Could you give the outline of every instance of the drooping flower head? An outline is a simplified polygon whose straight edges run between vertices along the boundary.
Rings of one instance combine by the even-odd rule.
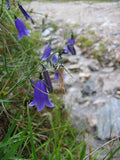
[[[54,106],[51,101],[51,99],[49,99],[48,94],[46,88],[46,86],[44,80],[40,80],[42,81],[37,81],[35,84],[34,92],[34,96],[33,100],[29,105],[29,107],[31,107],[35,105],[37,106],[37,110],[40,111],[45,107],[45,105],[51,108],[51,107],[55,107]]]
[[[18,38],[20,41],[23,36],[29,37],[31,35],[29,34],[31,31],[27,29],[25,25],[22,21],[22,20],[18,18],[15,16],[15,25],[18,31]]]
[[[10,1],[8,0],[6,0],[7,6],[8,11],[11,7]]]
[[[47,88],[50,93],[53,92],[53,88],[52,83],[48,72],[44,67],[43,71],[44,69],[43,73],[45,84]]]
[[[73,34],[71,34],[71,38],[67,41],[67,45],[64,49],[65,53],[66,53],[70,52],[72,55],[76,55],[76,52],[74,46],[75,42],[75,38],[74,38]]]
[[[19,8],[25,17],[27,21],[30,17],[32,23],[34,24],[34,22],[30,15],[26,12],[22,5],[21,5],[18,3]]]
[[[46,45],[46,46],[42,55],[40,59],[45,60],[50,56],[51,50],[51,46],[50,45]]]
[[[43,53],[40,58],[40,59],[44,60],[48,59],[49,62],[56,63],[58,62],[57,58],[54,54],[52,57],[52,54],[50,58],[51,50],[52,50],[50,45],[49,44],[47,45],[46,46]]]

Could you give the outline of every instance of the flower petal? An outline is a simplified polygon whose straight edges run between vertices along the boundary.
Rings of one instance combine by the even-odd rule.
[[[74,45],[75,43],[75,38],[70,38],[67,43],[70,44]]]
[[[53,63],[57,63],[58,61],[56,56],[53,56],[52,61]]]
[[[51,51],[51,46],[50,45],[46,45],[46,46],[43,53],[41,57],[42,60],[46,60],[50,55]]]
[[[58,83],[59,80],[59,74],[60,73],[56,72],[54,77]]]
[[[64,50],[65,53],[68,53],[69,51],[68,47],[65,47]]]
[[[29,105],[29,107],[33,107],[32,106],[36,105],[36,102],[33,100]]]
[[[38,101],[37,102],[37,110],[40,111],[45,107],[45,104],[43,100],[42,99]]]
[[[69,51],[72,55],[76,55],[76,51],[73,45],[69,44],[68,45],[67,47]]]
[[[54,107],[54,106],[51,101],[52,100],[48,98],[46,102],[46,105],[51,108]]]
[[[24,24],[21,19],[17,18],[15,21],[15,25],[18,31],[18,35],[19,41],[22,37],[23,36],[29,37],[31,35],[28,33],[32,31],[28,30]]]

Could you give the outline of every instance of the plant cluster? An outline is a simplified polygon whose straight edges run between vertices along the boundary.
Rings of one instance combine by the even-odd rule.
[[[83,129],[80,133],[76,134],[80,136],[79,140],[75,137],[76,132],[69,122],[69,118],[65,110],[62,109],[63,105],[61,99],[56,99],[57,95],[53,93],[54,88],[49,70],[53,69],[54,78],[59,84],[59,91],[63,94],[65,94],[64,83],[65,76],[64,72],[63,55],[70,53],[74,56],[76,53],[74,46],[75,42],[75,36],[72,31],[64,48],[52,48],[51,41],[47,44],[40,40],[34,38],[28,24],[21,17],[25,17],[26,20],[30,20],[33,25],[36,23],[31,16],[23,7],[20,1],[16,2],[15,0],[1,0],[0,5],[0,78],[0,105],[0,154],[0,160],[24,159],[35,160],[39,159],[44,160],[65,160],[69,159],[74,160],[78,160],[88,159],[95,160],[99,154],[107,150],[106,148],[102,149],[99,153],[95,154],[96,150],[92,152],[89,149],[90,154],[86,155],[87,151],[87,146],[82,137],[84,133]],[[112,150],[105,156],[109,159],[113,157],[120,147]],[[38,54],[34,52],[34,48],[39,48],[45,44],[46,45],[42,54]],[[34,89],[34,96],[30,100],[31,92],[31,85]],[[85,42],[87,39],[82,36],[81,41]],[[51,115],[51,110],[56,104],[56,106]],[[37,111],[33,106],[37,106]],[[33,80],[36,78],[37,73],[37,80]],[[50,108],[45,108],[46,105]],[[55,24],[53,28],[56,28]],[[34,79],[30,77],[35,77]],[[52,100],[49,98],[52,97]]]
[[[75,41],[75,39],[73,33],[71,33],[71,36],[67,42],[65,48],[60,48],[53,51],[53,50],[51,47],[50,43],[46,45],[44,51],[39,60],[39,64],[42,68],[42,69],[40,73],[39,80],[35,83],[31,78],[30,81],[34,89],[34,96],[33,100],[29,105],[30,107],[36,105],[37,105],[37,110],[40,111],[44,108],[45,104],[46,105],[49,107],[54,107],[54,106],[48,96],[48,92],[53,92],[53,88],[50,76],[47,68],[54,68],[55,72],[55,76],[54,76],[57,82],[58,80],[60,88],[64,94],[65,92],[64,85],[64,81],[65,75],[63,74],[64,68],[62,57],[63,54],[68,54],[69,51],[72,55],[76,55],[76,52],[74,47]],[[22,36],[29,37],[30,35],[30,33],[31,31],[27,29],[27,28],[21,19],[16,16],[17,15],[13,14],[14,18],[14,22],[17,30],[18,32],[18,39],[20,40],[24,37]],[[32,23],[33,25],[34,23],[34,22],[31,16],[26,11],[20,3],[19,0],[17,4],[17,5],[21,12],[24,16],[26,20],[30,19]],[[11,5],[9,0],[6,0],[6,2],[8,10],[12,9],[11,8]],[[2,17],[2,12],[3,8],[1,8],[1,15]],[[56,55],[57,53],[57,57]],[[2,5],[3,7],[3,4]]]

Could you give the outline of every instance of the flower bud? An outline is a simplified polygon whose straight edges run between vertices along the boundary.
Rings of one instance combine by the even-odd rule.
[[[47,70],[44,70],[43,73],[44,78],[45,82],[45,84],[47,88],[50,93],[53,92],[53,88],[51,80],[49,74]]]

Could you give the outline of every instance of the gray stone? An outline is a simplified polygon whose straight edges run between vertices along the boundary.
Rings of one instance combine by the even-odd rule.
[[[100,67],[99,62],[96,60],[91,60],[91,62],[92,63],[88,64],[88,68],[92,71],[99,71]]]
[[[50,35],[54,30],[53,28],[47,28],[42,34],[43,37],[46,37]]]
[[[68,69],[74,73],[75,72],[80,72],[80,65],[78,64],[72,64],[74,65],[70,65],[69,64]]]
[[[113,72],[108,74],[107,73],[103,75],[103,79],[104,83],[103,90],[104,93],[110,93],[114,94],[114,90],[117,88],[120,88],[120,71],[118,70],[117,70]]]
[[[104,68],[100,71],[106,73],[110,73],[114,71],[114,68],[112,67],[107,67],[109,68]]]
[[[79,61],[79,63],[81,71],[86,72],[95,71],[99,71],[100,69],[100,65],[98,61],[94,59],[89,59],[81,56],[81,58],[80,56],[81,61]]]
[[[120,136],[120,101],[115,98],[111,97],[112,98],[108,98],[105,105],[99,110],[100,115],[99,115],[97,127],[98,129],[98,137],[103,140],[117,136]]]
[[[85,84],[82,90],[83,95],[91,95],[96,93],[101,90],[102,90],[103,84],[103,82],[102,77],[101,79],[98,75],[94,75],[91,77],[90,78]]]
[[[61,35],[62,32],[63,34],[63,30],[64,29],[60,28],[54,33],[57,35]]]

